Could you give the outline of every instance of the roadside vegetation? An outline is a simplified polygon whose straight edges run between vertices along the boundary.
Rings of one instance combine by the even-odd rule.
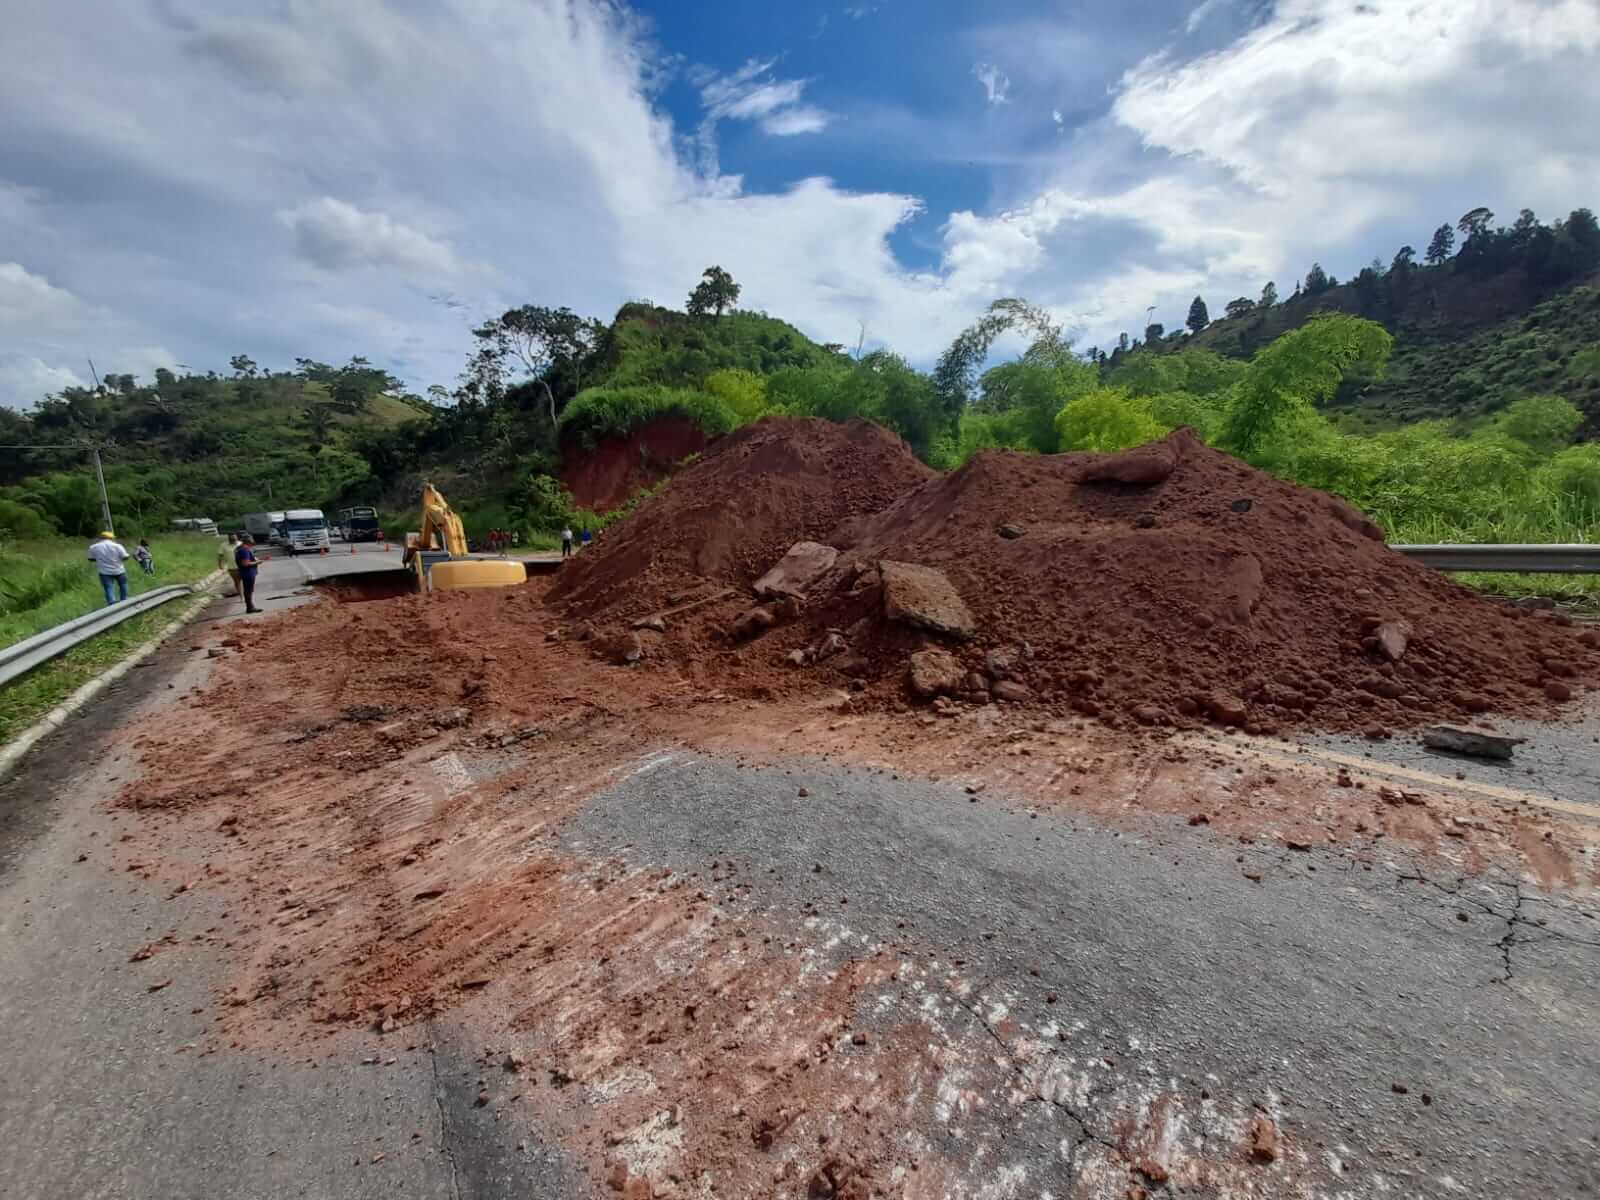
[[[8,646],[105,605],[95,566],[86,560],[87,539],[15,540],[0,530],[0,646]],[[180,599],[128,620],[0,688],[0,744],[21,732],[85,683],[116,663],[176,617],[190,601]],[[211,573],[216,567],[216,539],[200,535],[170,535],[150,538],[157,574],[147,577],[135,561],[128,562],[130,596],[168,584],[192,583]]]
[[[85,558],[89,539],[11,540],[0,530],[0,648],[9,645],[103,606],[104,598],[94,565]],[[127,563],[130,596],[168,584],[192,583],[216,569],[216,539],[203,535],[168,535],[150,538],[157,574],[148,577],[133,559]],[[138,538],[128,538],[123,543],[132,552]]]

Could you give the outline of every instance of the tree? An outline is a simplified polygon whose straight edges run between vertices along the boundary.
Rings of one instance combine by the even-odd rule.
[[[1258,307],[1265,309],[1273,307],[1278,301],[1278,295],[1275,281],[1269,281],[1263,288]]]
[[[1119,334],[1117,351],[1125,353],[1130,350],[1130,341],[1129,336],[1125,331]]]
[[[1321,314],[1299,328],[1282,335],[1255,355],[1244,375],[1231,391],[1222,443],[1237,454],[1248,455],[1261,447],[1282,420],[1332,397],[1349,368],[1364,363],[1381,370],[1393,346],[1393,337],[1378,323],[1340,313]]]
[[[1186,323],[1187,328],[1194,333],[1198,333],[1210,324],[1209,314],[1205,303],[1202,297],[1196,296],[1193,301],[1188,312]]]
[[[1453,251],[1455,242],[1455,230],[1447,223],[1441,225],[1434,233],[1425,256],[1426,262],[1431,266],[1439,266],[1449,259]]]
[[[1144,339],[1147,344],[1159,341],[1163,339],[1165,334],[1164,324],[1160,323],[1151,323],[1145,328]]]
[[[1305,290],[1308,295],[1315,296],[1327,291],[1334,285],[1334,281],[1325,271],[1320,263],[1314,263],[1305,280]]]
[[[512,361],[519,365],[527,378],[536,384],[546,397],[552,426],[557,418],[556,400],[549,381],[550,374],[560,371],[573,373],[573,393],[581,389],[581,364],[598,344],[604,328],[594,319],[582,318],[567,307],[553,308],[523,304],[473,330],[479,346],[470,359],[462,388],[466,400],[495,406],[505,398],[510,381],[509,370]]]
[[[1395,255],[1390,267],[1390,274],[1408,272],[1412,268],[1415,252],[1414,248],[1408,244],[1402,247]]]
[[[1148,401],[1120,388],[1099,387],[1067,403],[1055,418],[1060,451],[1113,451],[1155,440],[1168,431],[1151,414]]]
[[[1488,232],[1494,217],[1493,211],[1481,206],[1466,212],[1458,221],[1457,227],[1464,238],[1480,236]]]
[[[689,315],[702,316],[711,313],[720,318],[725,308],[731,308],[738,300],[741,289],[729,273],[719,266],[714,265],[706,269],[699,284],[690,293],[686,306]]]
[[[987,357],[994,340],[1003,333],[1019,325],[1032,329],[1035,336],[1025,356],[1030,361],[1052,366],[1070,357],[1070,341],[1049,314],[1021,299],[1006,298],[993,302],[983,316],[957,336],[938,360],[932,376],[935,392],[953,433],[957,431],[961,412],[971,400],[979,368]],[[1126,334],[1121,342],[1126,349]]]
[[[1252,312],[1256,307],[1256,303],[1246,297],[1240,297],[1228,302],[1225,308],[1225,313],[1228,318],[1233,319],[1245,316]]]
[[[728,368],[709,373],[704,382],[704,390],[724,401],[741,424],[756,420],[764,414],[768,406],[766,378],[751,371],[738,368]]]
[[[257,376],[258,369],[257,364],[247,356],[242,354],[238,354],[231,357],[230,366],[236,377],[241,377],[253,379]]]

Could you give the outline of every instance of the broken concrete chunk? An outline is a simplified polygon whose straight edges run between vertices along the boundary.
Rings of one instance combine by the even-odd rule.
[[[965,673],[959,661],[946,651],[935,649],[917,651],[910,658],[908,666],[908,682],[913,692],[926,700],[938,695],[955,692],[961,688]]]
[[[1016,522],[1009,521],[1000,525],[997,531],[1000,537],[1011,540],[1023,537],[1026,531],[1022,525]]]
[[[431,715],[431,723],[441,729],[449,729],[458,728],[467,724],[471,715],[470,710],[464,707],[440,709]]]
[[[879,564],[883,583],[884,611],[888,619],[958,638],[969,638],[975,631],[975,622],[965,603],[942,571],[922,565],[884,560]]]
[[[849,647],[844,637],[838,631],[830,631],[818,643],[811,647],[808,653],[811,659],[819,662],[824,661],[846,651]]]
[[[1504,760],[1512,759],[1514,747],[1525,742],[1527,738],[1511,737],[1449,725],[1438,725],[1425,730],[1422,735],[1423,744],[1430,748],[1477,757]]]
[[[771,599],[786,595],[802,595],[826,572],[834,566],[839,553],[834,547],[804,540],[791,546],[782,559],[755,582],[754,591],[759,598]]]
[[[1399,660],[1405,653],[1413,632],[1411,626],[1403,621],[1384,621],[1377,626],[1374,633],[1380,652],[1391,662]]]

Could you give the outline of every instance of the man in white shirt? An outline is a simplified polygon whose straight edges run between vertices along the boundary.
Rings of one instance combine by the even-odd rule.
[[[88,547],[87,559],[96,564],[107,606],[128,598],[127,574],[125,564],[131,555],[116,539],[113,531],[102,531],[99,539]]]

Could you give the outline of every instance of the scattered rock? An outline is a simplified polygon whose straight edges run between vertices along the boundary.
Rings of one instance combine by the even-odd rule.
[[[225,656],[226,652],[222,647],[212,647],[207,650],[207,658],[219,658]]]
[[[1427,747],[1477,757],[1501,760],[1509,760],[1513,755],[1514,748],[1528,739],[1511,737],[1448,725],[1438,725],[1425,730],[1422,735],[1423,744]]]
[[[818,662],[825,661],[848,650],[849,646],[843,635],[836,631],[829,631],[823,639],[810,648],[809,654],[812,660]]]
[[[800,649],[789,651],[784,660],[791,666],[800,667],[807,665],[808,659],[807,651]]]
[[[1329,495],[1325,498],[1329,510],[1333,516],[1348,528],[1364,537],[1381,542],[1385,540],[1382,529],[1356,508],[1345,501],[1335,496]]]
[[[1551,680],[1546,682],[1544,689],[1545,696],[1554,702],[1566,702],[1572,699],[1573,693],[1571,686],[1567,683],[1556,680]]]
[[[1374,633],[1379,649],[1385,658],[1392,662],[1400,660],[1405,653],[1413,632],[1411,626],[1403,621],[1384,621],[1377,626]]]
[[[639,619],[633,623],[632,628],[636,630],[646,630],[659,633],[665,633],[667,628],[665,620],[662,616],[655,614]]]
[[[888,619],[957,638],[969,638],[975,631],[975,622],[965,603],[942,571],[918,564],[885,561],[879,563],[883,581],[884,613]]]
[[[614,665],[622,666],[631,665],[640,661],[644,656],[644,648],[638,633],[633,631],[627,631],[595,639],[594,651],[600,657]]]
[[[1251,1157],[1258,1162],[1269,1163],[1275,1161],[1278,1156],[1279,1146],[1279,1135],[1275,1122],[1264,1114],[1257,1114],[1252,1118],[1249,1130],[1249,1146]]]
[[[938,695],[956,692],[961,688],[964,673],[960,663],[948,652],[937,649],[927,649],[912,654],[908,664],[908,683],[913,692],[926,700]]]
[[[152,993],[165,989],[173,983],[173,979],[169,977],[148,986],[146,991]]]
[[[1528,610],[1555,610],[1557,601],[1549,597],[1528,595],[1517,599],[1513,602],[1517,607]]]
[[[1030,703],[1034,698],[1034,693],[1029,687],[1013,680],[1002,680],[995,683],[992,689],[992,694],[995,699],[1009,703]]]
[[[561,639],[561,635],[559,630],[552,629],[545,633],[544,637],[545,643],[558,643]]]
[[[573,633],[573,640],[581,642],[586,642],[592,640],[596,635],[596,630],[592,623],[586,621],[581,623]]]
[[[1243,726],[1248,718],[1248,708],[1244,701],[1233,695],[1217,691],[1206,698],[1206,710],[1215,721],[1226,725]]]
[[[1545,658],[1542,665],[1548,673],[1555,676],[1567,678],[1574,677],[1577,673],[1575,666],[1568,660],[1557,658]]]
[[[809,797],[810,793],[808,788],[803,786],[798,789],[797,793],[798,797],[803,798]]]
[[[469,722],[471,714],[470,710],[464,707],[455,707],[436,711],[430,718],[431,723],[441,729],[445,730],[463,727]]]
[[[1017,651],[1007,648],[995,648],[988,652],[985,659],[985,666],[988,675],[997,680],[1013,678],[1016,670]]]
[[[834,667],[846,676],[857,677],[864,676],[870,669],[870,661],[863,655],[853,652],[848,652],[834,661]]]
[[[1166,481],[1176,467],[1183,436],[1193,437],[1185,431],[1179,432],[1163,440],[1116,453],[1107,454],[1085,468],[1079,479],[1083,482],[1111,482],[1147,486]]]
[[[1577,639],[1580,644],[1591,649],[1600,649],[1600,630],[1590,629],[1579,634]]]
[[[1018,539],[1024,536],[1025,530],[1023,526],[1015,522],[1008,522],[999,525],[997,533],[1003,538],[1010,540]]]
[[[1153,705],[1141,705],[1134,708],[1132,712],[1134,719],[1143,725],[1159,725],[1165,723],[1165,715],[1160,708]]]
[[[792,545],[783,558],[756,581],[754,591],[758,598],[767,599],[803,595],[820,577],[834,566],[839,553],[835,548],[815,542],[803,541]]]

